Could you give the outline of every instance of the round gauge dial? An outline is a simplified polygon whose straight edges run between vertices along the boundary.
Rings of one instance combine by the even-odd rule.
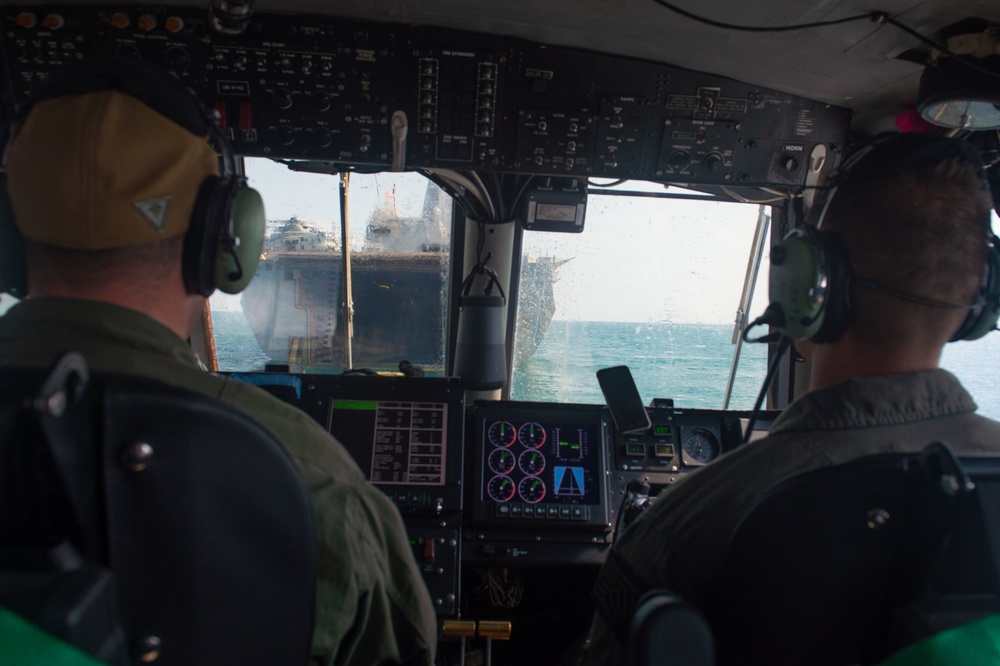
[[[514,496],[516,488],[514,482],[509,476],[503,475],[496,475],[489,482],[487,488],[490,498],[497,502],[509,502]]]
[[[496,448],[489,454],[488,462],[490,469],[497,474],[507,474],[514,470],[515,466],[515,457],[513,453],[506,448]]]
[[[683,448],[687,458],[687,462],[694,464],[705,464],[712,461],[719,455],[720,449],[719,441],[715,435],[709,431],[701,428],[696,428],[686,433],[684,437]]]
[[[518,486],[518,492],[521,499],[526,502],[533,504],[542,500],[545,496],[546,488],[544,481],[540,478],[536,476],[528,476],[521,480]]]
[[[496,421],[489,426],[487,436],[490,443],[497,447],[510,447],[514,442],[517,436],[517,431],[512,424],[506,421]]]
[[[518,459],[518,464],[520,468],[525,474],[532,475],[539,475],[545,469],[546,463],[544,455],[535,449],[530,449],[521,453]]]
[[[529,422],[520,426],[518,433],[518,438],[522,445],[528,448],[538,449],[545,443],[547,435],[544,427],[537,423],[533,422]]]

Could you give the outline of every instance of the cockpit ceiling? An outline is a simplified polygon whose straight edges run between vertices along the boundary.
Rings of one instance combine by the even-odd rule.
[[[684,17],[651,0],[382,0],[255,0],[253,9],[264,12],[299,12],[446,27],[520,38],[545,44],[582,48],[646,59],[715,74],[854,110],[854,129],[865,134],[892,128],[895,115],[915,103],[922,66],[909,57],[929,50],[920,40],[894,25],[883,25],[864,19],[843,24],[782,32],[746,32],[709,26]],[[707,18],[738,25],[774,27],[835,20],[882,11],[921,35],[937,39],[952,26],[970,17],[1000,25],[1000,3],[995,0],[715,0],[711,2],[672,0],[677,6]],[[182,0],[168,4],[205,6],[207,0]],[[26,5],[53,4],[27,0]],[[120,4],[150,4],[146,2],[126,2]]]

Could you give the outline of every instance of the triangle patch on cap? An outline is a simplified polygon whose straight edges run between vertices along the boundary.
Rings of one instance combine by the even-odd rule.
[[[162,196],[135,202],[132,204],[153,228],[158,232],[162,233],[171,199],[170,195]]]

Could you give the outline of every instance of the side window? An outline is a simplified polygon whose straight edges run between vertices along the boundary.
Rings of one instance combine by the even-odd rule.
[[[992,332],[976,341],[959,341],[946,345],[941,357],[941,366],[956,375],[973,397],[978,406],[978,413],[1000,421],[1000,379],[996,371],[996,359],[1000,357],[1000,332]],[[1000,227],[1000,219],[995,212],[993,218],[993,228],[995,234]]]
[[[16,298],[7,294],[0,294],[0,316],[6,313],[6,311],[18,301]]]

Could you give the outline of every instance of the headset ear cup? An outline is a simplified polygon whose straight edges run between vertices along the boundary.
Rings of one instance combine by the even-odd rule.
[[[984,269],[985,273],[982,286],[976,297],[976,303],[953,337],[951,341],[965,340],[969,341],[978,339],[997,328],[997,324],[1000,319],[1000,250],[997,246],[997,240],[994,238],[994,244],[990,247]]]
[[[246,186],[243,178],[227,177],[210,177],[205,180],[199,192],[184,243],[183,271],[187,293],[208,297],[217,288],[225,293],[236,294],[243,290],[255,274],[263,244],[266,222],[262,198],[258,192]]]
[[[215,283],[220,291],[229,294],[237,294],[247,286],[253,277],[259,263],[265,234],[266,220],[262,197],[257,191],[240,183],[232,197],[231,208],[231,237],[219,245],[215,256],[214,275]]]
[[[221,225],[225,222],[226,201],[229,189],[229,179],[215,176],[210,176],[204,180],[197,196],[191,217],[189,226],[184,238],[182,269],[185,287],[189,294],[207,297],[215,290],[215,259],[221,233]]]
[[[23,238],[16,225],[6,186],[6,174],[0,174],[0,292],[10,293],[20,298],[27,296],[27,275],[25,251]]]
[[[816,342],[830,342],[839,338],[845,328],[849,306],[848,300],[850,269],[842,241],[831,234],[805,227],[791,231],[782,242],[771,250],[769,281],[770,303],[779,305],[785,321],[778,327],[784,336],[793,339],[809,338]]]
[[[769,298],[771,305],[777,305],[780,309],[783,321],[777,327],[786,338],[793,339],[811,337],[822,322],[816,319],[822,316],[820,304],[816,303],[812,295],[821,278],[818,250],[810,237],[802,230],[792,230],[780,243],[771,249],[769,275]]]
[[[846,246],[840,236],[832,232],[818,230],[814,232],[822,256],[827,275],[826,300],[821,325],[811,339],[814,343],[827,343],[834,342],[840,338],[847,326],[850,314],[850,296],[852,271]]]

